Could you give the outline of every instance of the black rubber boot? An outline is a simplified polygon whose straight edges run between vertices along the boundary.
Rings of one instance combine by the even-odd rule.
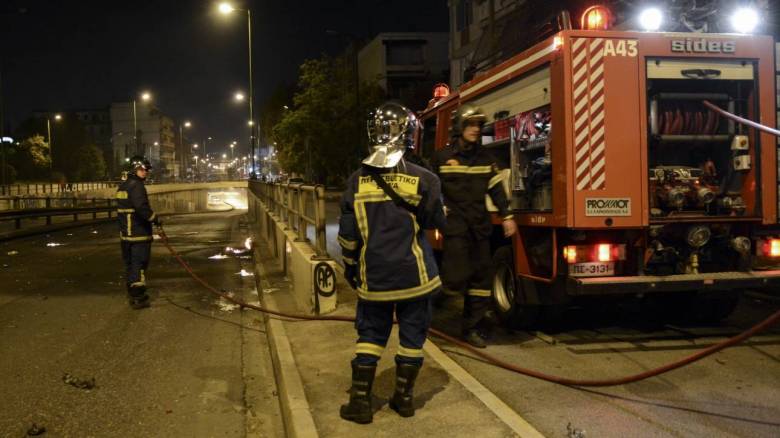
[[[130,286],[128,289],[129,303],[132,308],[136,310],[146,308],[150,306],[149,300],[149,296],[146,294],[146,290],[145,286]]]
[[[350,391],[349,403],[341,406],[340,411],[341,418],[361,424],[367,424],[372,422],[373,418],[373,413],[371,400],[372,388],[376,370],[376,365],[363,365],[352,363],[352,385]]]
[[[394,394],[389,402],[390,408],[394,410],[402,417],[409,417],[414,416],[415,410],[413,404],[413,392],[414,384],[420,369],[420,365],[412,364],[398,364],[396,368],[396,385]]]

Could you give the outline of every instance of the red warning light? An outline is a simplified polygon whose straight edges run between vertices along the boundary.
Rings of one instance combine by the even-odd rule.
[[[585,10],[581,18],[581,28],[587,30],[608,30],[612,18],[610,10],[606,6],[596,5],[597,6],[592,6]]]

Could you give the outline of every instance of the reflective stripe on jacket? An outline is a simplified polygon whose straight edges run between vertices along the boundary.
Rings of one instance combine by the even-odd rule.
[[[149,204],[147,193],[143,181],[135,175],[131,174],[119,187],[116,193],[117,207],[117,215],[120,232],[120,239],[127,241],[149,241],[153,240],[152,226],[151,222],[156,218],[156,214],[152,210]]]
[[[485,198],[488,194],[503,218],[510,218],[509,203],[502,184],[502,177],[491,153],[480,146],[470,152],[461,152],[449,145],[447,148],[437,151],[432,162],[434,170],[440,177],[445,206],[448,208],[447,225],[443,231],[445,236],[463,235],[471,231],[477,238],[489,238],[492,228],[490,217],[485,204]]]
[[[357,171],[349,179],[342,197],[338,239],[341,248],[344,263],[357,266],[358,278],[358,295],[360,299],[371,301],[400,301],[424,296],[437,289],[441,284],[432,250],[425,236],[425,229],[443,228],[445,224],[442,205],[439,179],[432,173],[419,166],[402,161],[398,168],[380,174],[399,195],[416,209],[415,214],[396,204],[374,181],[365,167]]]

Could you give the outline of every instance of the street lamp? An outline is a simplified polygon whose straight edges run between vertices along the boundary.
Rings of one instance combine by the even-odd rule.
[[[51,118],[47,116],[47,129],[49,146],[50,162],[50,173],[52,172],[53,166],[53,140],[51,130]],[[55,122],[58,122],[62,120],[62,114],[55,114],[54,117]]]
[[[135,153],[138,154],[139,144],[138,134],[137,119],[137,108],[136,110],[137,104],[136,99],[133,99],[133,114],[134,132],[133,136],[135,145]],[[147,91],[144,91],[140,93],[141,102],[150,102],[152,98],[151,93]],[[150,159],[152,158],[148,157]]]
[[[235,142],[230,145],[231,155],[231,159],[235,158],[234,157],[234,152]]]
[[[251,26],[252,22],[250,9],[246,8],[247,19],[248,41],[248,64],[249,86],[249,117],[250,121],[254,121],[253,110],[254,95],[253,91],[252,54],[252,37]],[[236,9],[228,2],[223,2],[219,4],[218,11],[224,15],[228,15],[235,11],[241,11],[240,9]],[[256,135],[255,134],[254,122],[248,126],[250,126],[250,147],[253,156],[256,145],[255,142]],[[256,175],[254,171],[254,160],[252,164],[253,171],[250,179],[256,179]]]
[[[190,121],[185,121],[179,125],[179,148],[181,156],[181,162],[180,173],[184,173],[186,166],[186,162],[184,157],[183,138],[183,128],[190,128],[192,125]]]
[[[234,96],[234,99],[239,102],[242,102],[245,98],[244,94],[240,92],[236,92]]]

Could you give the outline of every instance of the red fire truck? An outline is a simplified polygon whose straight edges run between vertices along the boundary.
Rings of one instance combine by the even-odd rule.
[[[493,295],[500,314],[518,324],[532,323],[546,310],[558,310],[585,297],[606,294],[640,298],[645,302],[684,308],[712,321],[731,314],[743,289],[780,288],[780,229],[778,225],[777,144],[776,137],[732,120],[731,113],[772,128],[776,121],[775,46],[772,37],[743,34],[682,33],[615,30],[609,28],[609,9],[597,7],[586,10],[579,29],[566,28],[489,70],[480,73],[451,94],[443,85],[422,115],[423,131],[420,150],[424,157],[448,144],[451,113],[464,102],[479,106],[488,118],[482,145],[492,151],[506,175],[505,184],[520,232],[508,241],[497,231],[493,240],[495,272]],[[441,236],[437,231],[430,236],[436,249],[441,249]]]

